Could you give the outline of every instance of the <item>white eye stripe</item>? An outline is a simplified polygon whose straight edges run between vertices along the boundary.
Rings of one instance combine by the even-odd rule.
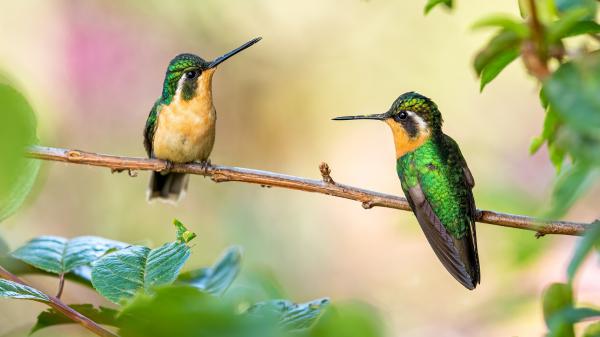
[[[420,130],[424,131],[427,130],[427,122],[420,116],[416,113],[412,111],[406,111],[409,116],[413,118],[417,124]]]

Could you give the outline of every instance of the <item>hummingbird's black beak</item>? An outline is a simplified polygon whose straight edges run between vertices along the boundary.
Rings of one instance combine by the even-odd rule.
[[[381,114],[361,115],[351,116],[343,116],[334,118],[331,120],[357,120],[361,119],[378,120],[384,120],[391,117],[391,113],[389,111]]]
[[[263,37],[257,37],[247,42],[241,46],[217,58],[208,64],[208,69],[217,67],[219,64],[238,53],[260,41]]]

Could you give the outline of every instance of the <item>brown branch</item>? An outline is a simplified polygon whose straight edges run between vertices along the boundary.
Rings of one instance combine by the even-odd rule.
[[[56,297],[46,294],[49,300],[42,302],[49,306],[82,326],[96,335],[104,337],[119,337],[117,335],[99,325],[90,319],[84,316],[64,303]],[[0,277],[23,285],[30,286],[18,277],[7,270],[0,266]]]
[[[547,52],[545,51],[544,36],[544,28],[539,20],[535,0],[530,0],[529,3],[529,21],[528,21],[531,33],[531,38],[525,41],[522,47],[522,59],[525,66],[529,73],[536,77],[540,81],[545,80],[551,73],[548,67],[548,61]]]
[[[265,171],[227,166],[204,166],[200,164],[190,163],[188,164],[173,164],[171,171],[205,176],[209,176],[214,182],[225,182],[236,181],[271,187],[278,187],[296,190],[319,193],[361,202],[363,207],[367,209],[377,206],[410,211],[410,206],[405,198],[327,181],[308,179]],[[105,167],[115,171],[124,171],[133,172],[137,170],[164,171],[168,165],[165,161],[154,159],[123,157],[99,154],[75,150],[35,146],[28,149],[26,156],[37,159]],[[552,234],[573,235],[582,235],[589,225],[581,223],[562,221],[548,221],[520,215],[515,215],[485,210],[478,210],[476,218],[478,222],[508,227],[535,231],[540,235]],[[326,172],[323,176],[325,180],[330,170],[322,168],[321,173]]]

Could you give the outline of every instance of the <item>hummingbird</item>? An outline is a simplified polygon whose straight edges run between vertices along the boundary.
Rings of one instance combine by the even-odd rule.
[[[262,37],[258,37],[249,41],[237,48],[211,61],[206,61],[197,55],[186,53],[178,55],[171,60],[167,68],[161,96],[154,104],[147,119],[144,130],[144,144],[148,157],[162,159],[168,162],[167,169],[163,172],[152,172],[147,197],[149,201],[156,199],[168,202],[177,202],[185,193],[188,183],[188,176],[183,173],[168,172],[173,163],[186,163],[198,161],[207,168],[210,164],[209,158],[215,141],[216,113],[212,97],[212,79],[217,66],[231,57],[260,41]]]
[[[442,116],[437,106],[431,99],[414,92],[401,94],[393,103],[388,111],[380,114],[349,116],[338,117],[333,120],[356,120],[363,119],[383,121],[391,128],[396,152],[396,170],[404,193],[429,243],[440,261],[455,279],[469,290],[473,290],[480,281],[480,269],[477,248],[475,222],[476,209],[472,189],[474,185],[474,179],[456,142],[442,131]]]

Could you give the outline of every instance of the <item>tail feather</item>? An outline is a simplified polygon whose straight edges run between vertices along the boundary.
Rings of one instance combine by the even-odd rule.
[[[159,172],[152,172],[147,195],[148,201],[158,200],[165,202],[176,203],[186,194],[189,178],[187,174],[179,173],[171,173],[163,174]]]

